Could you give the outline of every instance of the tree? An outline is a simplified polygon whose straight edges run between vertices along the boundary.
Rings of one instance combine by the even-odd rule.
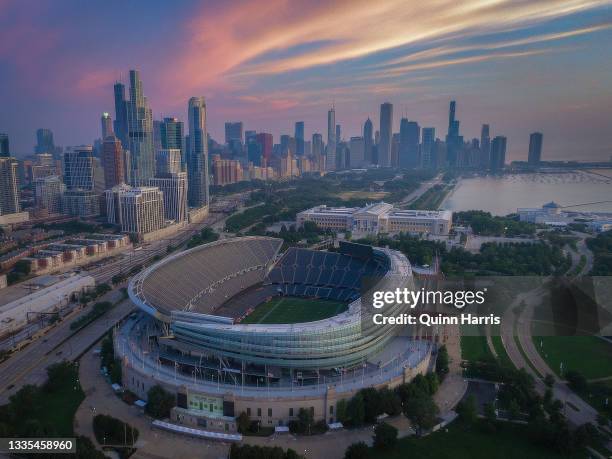
[[[250,428],[251,422],[250,418],[247,413],[243,411],[240,414],[237,418],[237,421],[238,431],[243,434],[246,434]]]
[[[495,407],[493,403],[485,403],[483,407],[484,415],[486,422],[486,429],[492,432],[496,431],[496,426],[495,421],[496,423],[497,417]]]
[[[363,397],[360,391],[355,396],[351,398],[347,405],[346,414],[347,412],[347,417],[351,425],[358,426],[363,424],[365,419],[365,410]]]
[[[469,395],[466,399],[461,401],[458,405],[456,410],[459,416],[462,421],[468,424],[474,424],[477,419],[477,408],[476,399],[474,395]]]
[[[159,385],[155,385],[148,391],[147,396],[146,412],[156,418],[169,418],[171,409],[176,405],[176,401],[174,395],[168,392]]]
[[[381,407],[381,411],[391,416],[397,415],[401,413],[401,400],[398,394],[394,391],[387,388],[384,388],[379,391]]]
[[[545,385],[548,387],[552,387],[554,384],[555,383],[555,379],[553,375],[549,373],[548,373],[543,380]]]
[[[345,452],[344,459],[370,459],[370,449],[365,442],[362,441],[349,445]]]
[[[515,420],[519,418],[520,414],[520,406],[518,402],[514,399],[512,399],[509,404],[507,409],[508,413],[508,418],[511,420]]]
[[[380,449],[388,449],[394,447],[397,441],[398,430],[394,427],[384,422],[377,424],[374,430],[374,447]]]
[[[343,423],[343,424],[348,422],[347,407],[347,401],[344,399],[340,399],[336,404],[336,417],[339,422]]]
[[[430,395],[423,393],[417,396],[410,397],[404,405],[404,414],[413,424],[416,428],[417,434],[421,435],[422,431],[431,429],[437,423],[437,416],[439,411],[437,406]]]
[[[371,423],[375,422],[378,415],[382,414],[382,409],[381,398],[379,393],[374,387],[368,387],[370,388],[365,388],[360,391],[363,399],[364,411],[364,421],[367,423]]]
[[[577,392],[583,392],[587,390],[588,384],[587,380],[583,374],[575,370],[570,370],[565,373],[565,377],[568,382],[570,388]]]

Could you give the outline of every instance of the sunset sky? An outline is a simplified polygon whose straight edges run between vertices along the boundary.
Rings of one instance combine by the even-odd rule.
[[[326,110],[334,102],[344,138],[360,134],[362,124],[369,115],[378,130],[379,104],[386,101],[394,103],[394,131],[403,115],[423,126],[435,126],[440,139],[446,134],[448,102],[455,98],[462,133],[467,139],[479,135],[481,123],[490,122],[493,135],[506,134],[510,159],[526,159],[529,132],[537,130],[544,132],[544,159],[609,159],[612,154],[612,2],[595,0],[513,1],[384,1],[335,1],[305,2],[297,0],[233,1],[90,1],[0,0],[0,132],[9,133],[12,153],[19,156],[33,152],[36,127],[52,128],[58,146],[90,143],[100,135],[100,114],[107,111],[114,117],[112,86],[117,79],[125,79],[129,69],[139,69],[154,117],[177,116],[185,121],[188,97],[202,94],[207,100],[209,131],[217,141],[223,141],[223,122],[241,120],[247,129],[274,133],[276,143],[280,133],[293,134],[294,121],[304,120],[308,139],[313,132],[326,133]]]

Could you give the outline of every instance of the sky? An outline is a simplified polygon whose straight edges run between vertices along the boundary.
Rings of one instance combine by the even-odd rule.
[[[106,111],[114,117],[112,84],[118,80],[126,81],[129,69],[138,69],[155,119],[170,115],[186,120],[187,100],[192,96],[206,96],[209,133],[222,143],[225,121],[243,121],[245,129],[274,133],[276,143],[280,134],[293,134],[295,120],[304,120],[307,139],[314,132],[326,133],[327,110],[334,104],[344,139],[361,133],[363,122],[370,116],[377,130],[381,102],[394,103],[394,130],[398,130],[402,115],[424,127],[435,127],[438,138],[446,136],[449,100],[456,100],[461,133],[466,139],[479,136],[481,123],[490,123],[492,135],[506,135],[509,159],[526,160],[530,132],[541,131],[544,135],[543,159],[609,160],[612,155],[612,1],[594,0],[440,0],[312,1],[292,0],[196,1],[0,0],[0,132],[8,133],[13,156],[32,154],[37,127],[53,129],[57,146],[91,144],[100,134],[100,115]]]

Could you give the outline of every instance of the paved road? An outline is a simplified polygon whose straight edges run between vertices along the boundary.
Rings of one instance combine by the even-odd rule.
[[[531,324],[534,308],[543,292],[540,288],[535,290],[518,295],[516,300],[507,310],[502,319],[501,329],[502,341],[510,359],[517,368],[523,368],[535,378],[537,391],[541,394],[545,393],[546,387],[540,377],[554,373],[538,353],[531,337]],[[556,381],[553,387],[553,396],[566,404],[564,412],[569,422],[577,426],[589,422],[596,423],[597,411],[571,391],[565,383],[555,376]],[[524,300],[525,308],[516,315],[514,308]],[[522,354],[515,340],[515,323],[518,340],[525,355]],[[526,360],[529,360],[537,372],[532,367]]]
[[[421,183],[417,189],[410,193],[400,201],[397,205],[397,207],[402,207],[407,205],[418,198],[428,190],[432,187],[438,184],[442,183],[442,174],[440,174],[433,179],[422,183]]]
[[[35,341],[20,351],[14,354],[6,361],[0,364],[0,404],[6,403],[9,397],[25,384],[43,384],[46,380],[46,367],[66,359],[74,360],[86,349],[98,340],[107,331],[132,311],[134,305],[128,300],[124,300],[108,312],[89,325],[75,333],[70,328],[70,324],[78,317],[91,309],[87,308],[77,316],[61,323],[49,331],[46,336]],[[108,292],[108,299],[118,291]],[[100,299],[105,300],[107,295]]]

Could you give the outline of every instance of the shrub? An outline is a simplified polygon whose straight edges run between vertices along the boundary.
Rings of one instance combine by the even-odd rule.
[[[158,385],[154,385],[147,393],[147,404],[145,410],[148,414],[156,418],[169,418],[171,409],[176,405],[175,396]]]
[[[398,430],[394,427],[384,422],[377,425],[374,430],[374,447],[380,449],[388,449],[394,447],[397,441]]]

